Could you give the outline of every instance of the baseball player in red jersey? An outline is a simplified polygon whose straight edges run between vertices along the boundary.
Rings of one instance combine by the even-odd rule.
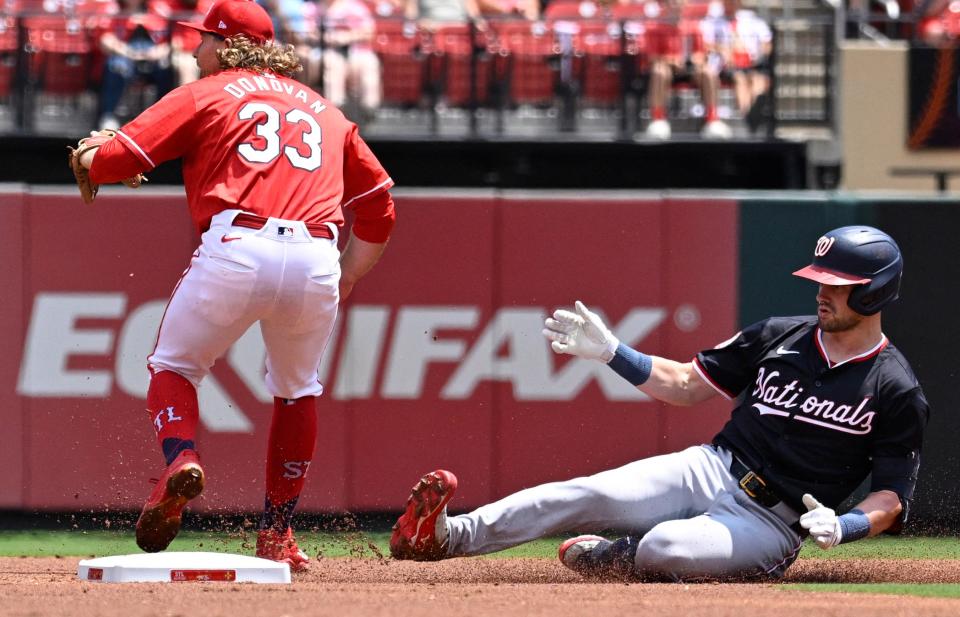
[[[255,322],[259,321],[267,351],[266,385],[275,398],[266,465],[266,500],[256,550],[258,556],[289,563],[295,571],[307,567],[308,557],[298,548],[289,524],[314,451],[317,426],[316,401],[323,391],[317,370],[335,320],[338,305],[380,257],[395,222],[394,206],[388,190],[392,181],[351,123],[321,95],[289,77],[301,67],[293,48],[274,45],[271,18],[257,3],[247,0],[217,0],[200,23],[182,23],[202,33],[202,41],[195,54],[202,78],[174,90],[122,128],[114,139],[80,157],[95,184],[115,182],[149,170],[164,161],[182,157],[185,188],[191,217],[202,234],[201,244],[175,288],[160,325],[156,347],[147,360],[151,375],[147,406],[168,466],[137,520],[137,544],[147,552],[163,551],[178,533],[183,507],[202,492],[205,479],[194,442],[199,413],[196,388],[219,356]],[[336,244],[346,207],[355,210],[355,223],[342,256]]]

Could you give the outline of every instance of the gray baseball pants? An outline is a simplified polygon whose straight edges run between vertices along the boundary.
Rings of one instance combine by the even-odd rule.
[[[706,444],[678,452],[637,461],[618,468],[563,482],[550,483],[526,489],[462,515],[448,518],[449,556],[471,556],[498,551],[542,537],[562,533],[614,530],[641,537],[634,562],[637,575],[676,580],[738,578],[746,576],[781,576],[798,554],[801,539],[790,526],[797,518],[776,514],[745,495],[730,472],[731,452]]]

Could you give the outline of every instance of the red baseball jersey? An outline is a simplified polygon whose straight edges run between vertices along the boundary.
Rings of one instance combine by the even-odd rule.
[[[290,78],[231,68],[175,89],[120,130],[117,138],[100,148],[90,171],[94,182],[116,181],[137,171],[146,171],[167,160],[182,157],[185,190],[192,218],[200,231],[207,229],[212,216],[226,209],[238,209],[264,216],[315,223],[328,222],[343,225],[343,206],[388,190],[394,183],[360,136],[356,125],[312,89]],[[392,212],[392,200],[372,200]],[[365,212],[365,218],[376,217],[377,213]],[[138,169],[131,169],[133,153]]]

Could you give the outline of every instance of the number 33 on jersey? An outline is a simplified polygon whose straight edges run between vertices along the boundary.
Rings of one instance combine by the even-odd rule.
[[[208,228],[211,216],[223,210],[236,208],[266,216],[309,222],[343,223],[342,206],[391,188],[393,182],[358,133],[357,126],[310,88],[290,78],[241,70],[226,70],[175,89],[121,130],[119,142],[142,164],[154,167],[161,162],[182,157],[184,182],[191,214],[199,230]]]

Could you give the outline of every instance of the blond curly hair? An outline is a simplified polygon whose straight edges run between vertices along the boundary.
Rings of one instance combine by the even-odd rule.
[[[303,70],[300,60],[292,45],[279,45],[273,42],[267,42],[263,44],[257,44],[241,33],[232,37],[226,38],[227,47],[216,52],[222,69],[242,68],[262,72],[268,71],[280,75],[289,77]]]

